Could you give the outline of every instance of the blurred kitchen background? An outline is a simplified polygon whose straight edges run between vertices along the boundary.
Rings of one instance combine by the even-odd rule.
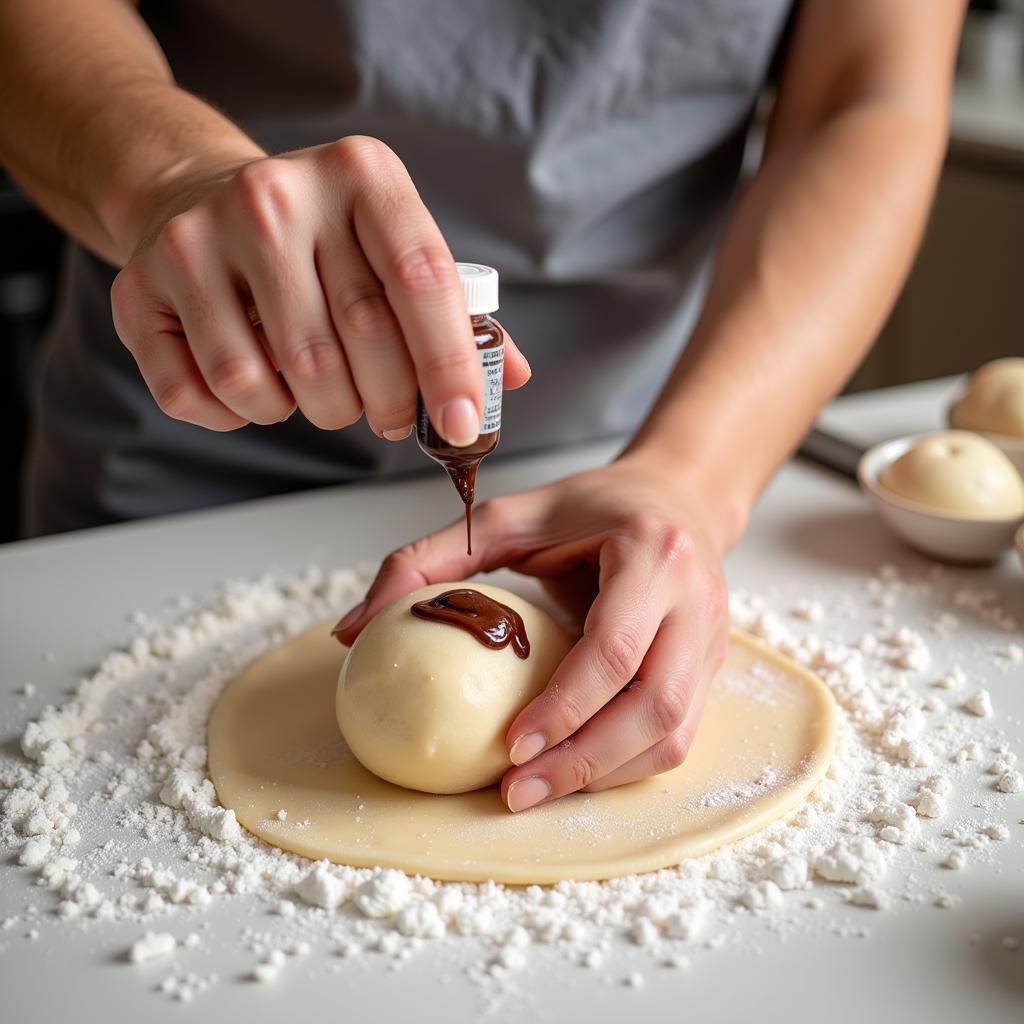
[[[903,293],[875,346],[849,383],[848,391],[862,390],[969,371],[989,359],[1024,352],[1024,0],[972,0],[963,33],[952,110],[949,150],[924,244]],[[0,542],[16,538],[20,469],[26,440],[30,370],[52,312],[63,237],[0,171],[0,430]]]

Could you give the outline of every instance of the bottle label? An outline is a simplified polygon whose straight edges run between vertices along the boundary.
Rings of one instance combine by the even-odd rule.
[[[496,347],[478,350],[484,377],[484,410],[480,433],[486,435],[500,430],[503,388],[504,344]]]
[[[500,429],[503,388],[504,344],[494,348],[478,350],[484,377],[484,412],[480,429],[480,435],[494,433]],[[417,420],[416,426],[418,439],[424,445],[429,444],[430,431],[432,427],[422,397],[418,395]]]

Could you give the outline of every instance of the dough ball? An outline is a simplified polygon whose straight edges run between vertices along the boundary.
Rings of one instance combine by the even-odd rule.
[[[973,374],[962,397],[955,403],[950,412],[950,422],[957,427],[1003,435],[1024,440],[1024,357],[999,359],[984,365]]]
[[[967,431],[950,431],[933,435],[920,441],[882,471],[879,478],[881,484],[896,495],[946,514],[979,519],[1003,519],[1024,516],[1024,481],[1008,458],[989,440]]]
[[[569,638],[549,614],[504,589],[475,583],[433,584],[397,600],[383,610],[366,626],[349,651],[339,678],[336,706],[341,731],[352,752],[367,769],[394,784],[431,793],[460,793],[497,783],[510,765],[504,736],[516,714],[543,689],[571,645]],[[511,644],[498,650],[485,647],[472,634],[457,626],[415,617],[410,606],[445,591],[464,587],[474,589],[520,613],[524,621],[531,651],[525,660],[517,656]]]

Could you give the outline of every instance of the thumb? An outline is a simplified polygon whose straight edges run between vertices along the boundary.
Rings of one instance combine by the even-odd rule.
[[[532,370],[526,357],[506,330],[505,335],[505,350],[503,370],[503,385],[505,390],[515,390],[526,384],[532,376]]]
[[[434,583],[461,580],[477,572],[497,567],[492,536],[494,532],[492,525],[493,517],[487,514],[485,506],[481,506],[481,513],[474,518],[474,554],[466,554],[465,520],[460,519],[432,534],[423,537],[390,553],[384,560],[363,601],[350,610],[331,631],[342,644],[350,645],[369,621],[390,602],[421,587]]]

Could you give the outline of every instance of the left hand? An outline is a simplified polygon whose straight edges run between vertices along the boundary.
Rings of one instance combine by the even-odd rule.
[[[389,554],[363,602],[344,618],[339,638],[349,644],[377,612],[397,597],[428,584],[461,579],[505,566],[540,579],[555,598],[583,624],[580,639],[558,667],[545,690],[517,715],[505,739],[514,765],[503,778],[502,797],[513,812],[580,790],[598,791],[667,771],[683,763],[696,731],[709,684],[726,655],[728,632],[727,595],[720,563],[722,548],[711,503],[700,484],[643,455],[629,455],[605,468],[588,471],[539,488],[485,501],[474,515],[473,555],[466,555],[462,520]]]

